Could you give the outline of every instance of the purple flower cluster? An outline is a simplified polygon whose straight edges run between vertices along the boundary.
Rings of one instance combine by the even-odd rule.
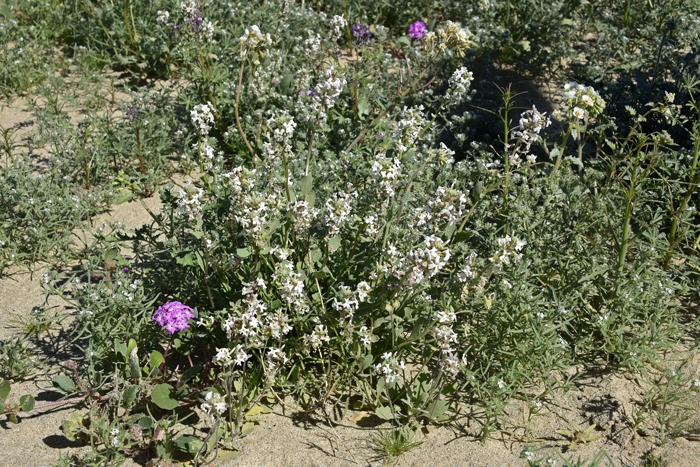
[[[193,310],[179,302],[167,302],[157,309],[153,317],[153,318],[159,325],[167,330],[171,334],[189,328],[188,320],[194,317]]]
[[[132,123],[136,118],[139,112],[139,111],[136,107],[132,105],[128,105],[127,108],[126,115]]]
[[[356,23],[351,26],[351,31],[353,36],[357,39],[351,42],[353,45],[358,47],[368,43],[372,35],[369,31],[369,26],[362,23]]]
[[[190,23],[193,32],[198,32],[198,30],[202,28],[203,22],[203,17],[202,19],[201,13],[198,12],[192,17],[188,19]],[[201,6],[200,9],[201,11]]]
[[[409,34],[410,38],[415,39],[422,39],[427,29],[427,27],[425,23],[421,21],[417,21],[409,26]]]

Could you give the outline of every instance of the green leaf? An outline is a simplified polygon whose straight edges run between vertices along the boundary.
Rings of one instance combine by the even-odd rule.
[[[559,24],[561,26],[573,26],[574,24],[572,20],[568,18],[565,18],[561,20],[560,19]]]
[[[5,410],[5,406],[3,402],[1,400],[0,403],[0,413],[3,413]]]
[[[251,254],[250,250],[249,250],[246,248],[241,248],[237,249],[237,255],[242,258],[246,258],[250,256]]]
[[[12,413],[14,414],[10,414],[9,417],[10,422],[13,423],[17,424],[18,423],[18,419],[16,415],[16,414]]]
[[[402,36],[397,39],[397,45],[400,47],[398,48],[402,48],[410,46],[410,39],[404,36]]]
[[[243,424],[241,428],[241,436],[246,436],[248,435],[254,430],[255,424],[254,422],[248,421]]]
[[[142,418],[138,421],[138,425],[141,429],[146,430],[151,429],[154,425],[155,424],[153,418],[149,416],[147,416]]]
[[[186,383],[195,378],[202,370],[202,366],[198,364],[197,364],[190,368],[191,369],[186,370],[181,379],[181,383]]]
[[[273,412],[271,411],[273,410],[268,407],[259,405],[256,405],[248,411],[245,415],[246,418],[253,417],[260,414],[265,414]]]
[[[132,193],[130,192],[122,192],[118,197],[115,203],[116,204],[118,205],[130,200],[132,197]]]
[[[364,371],[366,369],[372,364],[373,360],[373,355],[370,354],[365,356],[360,360],[360,371]]]
[[[307,174],[301,181],[300,184],[302,192],[302,193],[306,199],[306,196],[310,191],[313,185],[313,178],[311,174]]]
[[[523,51],[529,52],[531,50],[530,45],[530,41],[524,40],[520,41],[515,43],[516,46]]]
[[[384,420],[393,420],[394,418],[393,414],[390,407],[388,406],[381,406],[383,407],[378,407],[375,412],[378,417]]]
[[[0,386],[0,400],[3,400],[7,398],[11,390],[11,386],[9,382],[10,381],[4,380]]]
[[[20,405],[23,411],[25,412],[29,412],[34,408],[35,404],[35,399],[30,395],[25,395],[20,398]]]
[[[164,358],[162,354],[157,351],[155,351],[150,354],[149,363],[151,369],[158,368],[164,362]]]
[[[173,444],[175,448],[182,452],[191,454],[195,454],[199,452],[203,445],[203,441],[196,437],[192,435],[182,435],[174,440],[173,439]]]
[[[555,160],[557,158],[562,154],[560,149],[555,147],[549,152],[549,156],[551,160]]]
[[[127,345],[117,338],[115,341],[115,352],[120,355],[122,355],[126,360],[127,354]]]
[[[0,5],[0,13],[8,19],[10,19],[15,18],[15,14],[8,6],[3,4],[4,5]]]
[[[74,383],[71,378],[63,374],[59,374],[52,379],[53,386],[60,390],[64,392],[69,393],[74,391],[76,387]]]
[[[183,266],[194,266],[194,258],[191,253],[191,252],[186,251],[182,251],[178,253],[177,253],[175,257],[177,263]]]
[[[70,420],[64,419],[61,424],[62,430],[67,439],[71,441],[76,441],[76,436],[78,432],[78,426]]]
[[[340,247],[341,243],[341,238],[339,235],[333,236],[335,237],[330,238],[328,243],[330,251],[335,251]]]
[[[445,413],[449,406],[447,402],[443,400],[437,400],[433,405],[432,403],[428,411],[429,415],[432,411],[432,419],[436,419],[440,417]]]
[[[164,383],[156,385],[151,394],[151,398],[154,403],[159,407],[165,410],[172,410],[178,406],[178,401],[174,397],[174,388],[169,384]]]
[[[289,91],[294,78],[294,74],[289,74],[283,77],[283,78],[279,84],[279,92],[283,94],[287,94],[288,90]]]
[[[134,385],[131,385],[124,390],[124,401],[126,405],[129,405],[133,403],[136,397],[138,389],[138,386]]]
[[[134,346],[129,352],[128,356],[128,360],[131,377],[136,380],[140,380],[141,376],[141,371],[139,362],[138,351],[138,347]]]
[[[118,253],[118,248],[116,247],[112,247],[107,250],[104,255],[104,261],[106,262],[115,260],[114,259]]]
[[[370,105],[369,107],[369,102],[366,96],[363,96],[358,103],[358,114],[360,117],[369,113]]]

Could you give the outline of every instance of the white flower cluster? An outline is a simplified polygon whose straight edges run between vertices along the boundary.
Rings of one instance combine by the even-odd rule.
[[[231,190],[231,195],[235,197],[246,191],[252,187],[254,183],[253,178],[257,170],[244,168],[239,166],[233,169],[233,171],[221,174],[220,179],[225,188]]]
[[[197,0],[183,0],[180,5],[180,9],[184,14],[187,19],[195,17],[199,11],[199,6]]]
[[[327,118],[326,112],[335,106],[335,100],[341,93],[347,81],[343,75],[336,71],[335,67],[332,66],[323,72],[315,88],[312,107],[319,113],[319,120],[324,123]]]
[[[366,347],[370,347],[372,340],[371,341],[372,336],[371,331],[370,332],[366,326],[362,326],[359,330],[358,332],[358,336],[361,343]]]
[[[567,107],[577,119],[582,119],[590,117],[594,118],[601,114],[606,104],[593,87],[583,85],[573,82],[565,84],[563,95]]]
[[[295,201],[294,203],[290,203],[288,210],[288,214],[292,219],[294,232],[299,236],[307,237],[308,233],[308,230],[318,215],[318,210],[309,205],[308,201]]]
[[[378,185],[378,190],[381,198],[392,198],[395,194],[395,186],[400,176],[402,164],[398,158],[388,158],[383,155],[379,154],[376,157],[371,169],[372,171],[373,179]]]
[[[169,19],[170,15],[169,11],[165,10],[166,11],[158,10],[157,13],[156,22],[166,23]]]
[[[180,214],[186,214],[191,222],[192,221],[201,216],[202,203],[202,199],[204,195],[204,191],[200,188],[195,186],[191,180],[188,180],[185,184],[182,191],[181,189],[178,193],[178,206]]]
[[[343,224],[349,216],[352,210],[351,200],[358,195],[354,192],[349,191],[342,193],[335,192],[326,202],[325,205],[326,214],[324,218],[324,223],[327,228],[327,237],[329,238],[337,235],[340,231]]]
[[[441,224],[453,224],[461,217],[465,208],[467,200],[465,193],[451,187],[447,188],[441,186],[437,189],[434,197],[427,202],[425,222],[429,228],[435,228]]]
[[[495,244],[498,249],[492,258],[492,261],[497,268],[507,265],[513,264],[517,261],[522,258],[522,248],[527,245],[527,241],[513,238],[509,235],[504,236],[506,237],[496,239]]]
[[[427,123],[423,113],[424,107],[420,105],[412,108],[405,107],[402,111],[398,122],[394,123],[391,135],[394,142],[395,149],[400,153],[403,153],[415,145],[419,135]]]
[[[450,46],[454,48],[458,56],[463,56],[469,44],[469,40],[472,35],[468,28],[462,28],[460,24],[447,20],[446,25],[434,32],[427,32],[422,43],[425,49],[433,51],[438,54],[446,52]]]
[[[211,126],[214,122],[213,107],[209,101],[207,104],[197,104],[191,112],[190,111],[191,121],[198,135],[208,135]]]
[[[335,15],[331,20],[330,24],[331,28],[329,32],[329,40],[334,43],[341,37],[343,33],[343,28],[347,27],[347,22],[343,16]]]
[[[338,311],[346,317],[348,322],[351,322],[355,312],[359,309],[359,304],[365,301],[371,289],[368,283],[362,280],[357,286],[355,291],[350,290],[350,288],[346,286],[340,286],[340,301],[335,297],[333,301],[333,308]]]
[[[259,245],[264,245],[264,228],[269,222],[278,212],[281,206],[281,197],[275,192],[263,195],[258,193],[245,194],[236,207],[234,217],[241,226],[248,239]]]
[[[263,144],[262,152],[264,156],[265,165],[270,169],[281,159],[283,154],[289,158],[293,156],[291,141],[296,127],[296,123],[287,110],[285,110],[274,114],[267,120],[266,124],[269,131],[266,132],[267,141]]]
[[[328,343],[330,340],[327,329],[324,325],[320,324],[315,326],[314,330],[311,335],[305,335],[304,338],[305,344],[314,348],[314,350],[318,350],[318,348],[324,342]]]
[[[411,287],[420,284],[425,277],[431,278],[437,274],[447,263],[451,255],[445,241],[434,235],[424,238],[423,247],[416,250],[409,251],[404,258],[397,263],[394,270],[394,275],[401,280],[401,285]]]
[[[313,31],[308,30],[309,37],[304,41],[304,51],[307,58],[311,58],[321,51],[321,45],[322,41],[321,36],[317,33],[314,37]]]
[[[459,67],[453,74],[448,81],[449,87],[446,98],[451,101],[457,102],[461,100],[467,92],[473,79],[473,72],[468,71],[466,67]]]
[[[214,363],[225,368],[231,366],[243,365],[251,356],[245,352],[243,345],[239,344],[232,349],[228,348],[217,348],[217,353],[213,359],[213,363]]]
[[[532,110],[528,110],[522,113],[519,122],[519,127],[512,132],[513,136],[519,140],[519,144],[524,145],[523,152],[525,155],[529,154],[531,144],[541,140],[540,133],[542,129],[551,125],[551,121],[544,112],[539,112],[533,104]],[[526,156],[529,161],[533,162],[537,158],[534,156]],[[517,148],[514,155],[521,149]]]
[[[116,427],[110,430],[110,436],[112,436],[110,443],[113,447],[117,447],[120,441],[119,439],[120,429]]]
[[[249,29],[245,29],[244,35],[239,38],[239,40],[241,47],[241,56],[246,56],[249,50],[256,48],[260,48],[272,45],[272,40],[269,33],[263,35],[258,26],[254,25]]]
[[[216,391],[213,390],[208,392],[205,397],[205,401],[200,406],[201,410],[207,415],[214,415],[219,416],[224,413],[227,408],[226,400]]]
[[[291,331],[288,316],[278,309],[273,313],[267,313],[268,305],[258,298],[257,292],[260,288],[267,289],[261,278],[251,284],[245,284],[243,291],[245,308],[241,309],[237,304],[222,325],[223,330],[227,332],[227,336],[231,341],[234,337],[246,339],[249,346],[263,346],[266,340],[270,338],[278,339]]]
[[[199,144],[195,143],[191,146],[191,150],[199,154],[199,158],[205,170],[210,170],[214,167],[215,159],[215,151],[206,141],[203,141]]]
[[[460,360],[455,352],[451,351],[447,351],[443,353],[443,359],[440,364],[443,371],[447,377],[455,378],[458,373],[460,365]]]
[[[276,269],[273,275],[273,279],[278,288],[282,301],[288,305],[292,310],[301,315],[306,314],[309,310],[309,301],[304,289],[304,285],[301,274],[293,272],[293,265],[288,262],[276,264]]]
[[[384,377],[386,382],[389,383],[396,381],[399,369],[404,371],[405,367],[405,360],[398,361],[396,354],[397,353],[387,352],[382,355],[382,362],[378,363],[373,366],[374,374],[380,377]]]
[[[286,364],[289,360],[286,354],[283,350],[284,346],[280,348],[269,348],[266,359],[267,365],[266,372],[269,377],[273,375],[277,372],[281,365]]]

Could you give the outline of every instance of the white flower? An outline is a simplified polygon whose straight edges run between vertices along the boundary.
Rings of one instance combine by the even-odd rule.
[[[347,27],[347,22],[343,16],[334,15],[331,21],[331,29],[329,32],[329,39],[332,43],[336,41],[343,35],[343,28]]]
[[[211,126],[214,122],[213,107],[211,103],[207,101],[207,104],[197,104],[191,112],[190,111],[191,120],[196,132],[201,135],[208,135]]]
[[[573,112],[573,116],[579,119],[584,119],[586,116],[586,111],[583,109],[579,107],[574,107]]]
[[[244,35],[240,37],[239,41],[241,45],[241,55],[245,56],[248,50],[254,48],[272,45],[272,41],[269,33],[263,35],[257,25],[253,25],[250,29],[245,29]]]
[[[473,81],[473,73],[468,71],[466,67],[461,67],[456,70],[448,81],[450,87],[446,95],[448,99],[455,102],[461,100],[467,92],[471,82]]]
[[[159,22],[163,23],[167,23],[168,20],[170,15],[169,11],[165,10],[166,11],[158,10],[157,13],[156,21]]]
[[[323,342],[329,342],[330,339],[328,335],[328,332],[324,325],[320,324],[315,326],[314,330],[311,335],[304,336],[305,344],[312,346],[316,351],[320,345],[321,346]]]

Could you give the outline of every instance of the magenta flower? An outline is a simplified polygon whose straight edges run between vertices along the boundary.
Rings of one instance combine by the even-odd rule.
[[[189,328],[188,320],[194,317],[193,310],[179,302],[168,302],[158,308],[153,317],[153,318],[159,325],[167,330],[171,334],[184,329]]]
[[[409,34],[410,38],[415,39],[422,39],[427,28],[426,24],[421,21],[417,21],[409,26]]]

